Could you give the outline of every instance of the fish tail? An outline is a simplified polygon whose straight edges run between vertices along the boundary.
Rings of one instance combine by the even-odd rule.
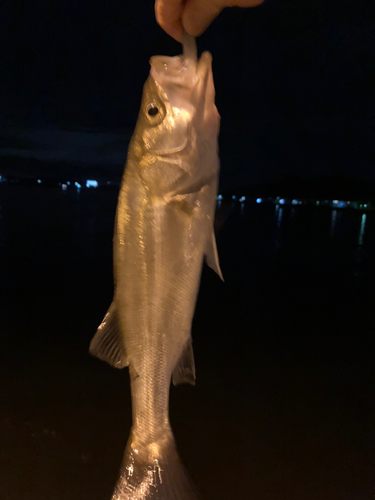
[[[170,431],[160,439],[146,444],[139,441],[131,436],[126,447],[118,481],[116,485],[112,500],[199,500],[177,452],[173,435]]]

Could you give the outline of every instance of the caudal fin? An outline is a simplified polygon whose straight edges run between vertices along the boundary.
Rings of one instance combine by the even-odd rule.
[[[112,500],[198,500],[198,497],[179,458],[172,435],[172,439],[163,440],[158,443],[152,443],[146,446],[138,444],[136,440],[131,437],[127,445],[118,481],[113,495]]]

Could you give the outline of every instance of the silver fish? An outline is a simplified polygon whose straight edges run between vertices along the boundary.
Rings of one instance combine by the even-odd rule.
[[[113,301],[89,348],[92,354],[118,368],[129,366],[132,401],[132,426],[119,477],[112,500],[192,500],[197,497],[178,456],[168,414],[170,382],[195,384],[195,369],[191,337],[191,325],[195,307],[204,255],[208,263],[221,277],[213,226],[219,172],[218,139],[220,117],[214,102],[215,94],[211,67],[212,56],[206,51],[197,62],[195,39],[184,35],[184,55],[175,57],[154,56],[150,59],[151,71],[144,87],[139,117],[130,143],[125,171],[120,191],[116,216],[114,242],[114,267],[115,289]]]

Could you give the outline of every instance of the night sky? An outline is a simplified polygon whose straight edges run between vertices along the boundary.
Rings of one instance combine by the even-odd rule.
[[[213,55],[217,102],[222,119],[220,142],[223,181],[234,186],[272,180],[293,173],[309,178],[332,174],[375,180],[375,71],[375,2],[347,1],[268,0],[255,9],[226,9],[198,41],[199,51],[210,50]],[[5,130],[88,130],[123,134],[125,153],[129,134],[135,125],[143,84],[149,72],[148,59],[155,54],[180,54],[180,46],[161,30],[155,20],[152,0],[52,0],[48,1],[2,0],[0,7],[2,54],[0,60],[0,129]],[[12,147],[17,149],[17,134],[12,140]],[[3,136],[0,146],[8,147],[7,140]]]

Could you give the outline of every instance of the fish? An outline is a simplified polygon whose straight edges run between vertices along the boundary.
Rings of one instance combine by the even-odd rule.
[[[179,56],[153,56],[150,60],[150,73],[144,85],[139,115],[129,146],[124,173],[120,188],[116,213],[113,246],[114,272],[114,294],[112,303],[91,342],[89,350],[91,354],[117,368],[129,367],[132,409],[132,425],[112,500],[196,500],[197,494],[179,456],[169,419],[169,400],[170,384],[195,383],[196,375],[191,333],[191,328],[204,260],[222,278],[213,226],[219,177],[218,137],[221,118],[216,107],[211,54],[205,51],[198,60],[195,39],[185,33],[182,40],[183,54]]]

